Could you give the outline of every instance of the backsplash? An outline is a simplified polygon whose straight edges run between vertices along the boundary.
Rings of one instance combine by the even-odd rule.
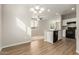
[[[61,22],[59,21],[55,21],[51,23],[50,22],[49,29],[61,30]]]

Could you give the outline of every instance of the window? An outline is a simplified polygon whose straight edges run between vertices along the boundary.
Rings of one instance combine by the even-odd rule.
[[[34,29],[38,26],[38,21],[34,20],[32,20],[31,23],[31,28]]]

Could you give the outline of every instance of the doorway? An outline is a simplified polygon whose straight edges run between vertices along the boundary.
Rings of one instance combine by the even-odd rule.
[[[32,36],[32,41],[39,40],[43,40],[44,38],[44,32],[42,28],[42,21],[32,20],[31,23]]]

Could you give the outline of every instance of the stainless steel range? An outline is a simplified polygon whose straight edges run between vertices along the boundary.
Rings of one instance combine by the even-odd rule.
[[[67,24],[68,26],[66,32],[66,38],[70,38],[75,39],[75,34],[76,26],[76,22],[68,22]]]
[[[75,39],[75,31],[76,27],[68,27],[68,29],[66,31],[66,38],[70,38]]]

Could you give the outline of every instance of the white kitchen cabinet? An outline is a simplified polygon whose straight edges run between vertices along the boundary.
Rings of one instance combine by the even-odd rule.
[[[66,30],[63,30],[63,37],[66,37]]]
[[[60,29],[58,32],[58,40],[62,39],[62,31]]]
[[[63,25],[61,26],[67,26],[67,22],[71,22],[76,21],[76,18],[70,18],[72,19],[67,19],[63,20]]]
[[[61,30],[47,30],[49,31],[45,31],[44,36],[44,40],[48,42],[53,44],[54,43],[59,40],[62,39],[62,35]]]
[[[45,32],[44,36],[45,40],[46,41],[53,44],[53,31],[45,31]]]

